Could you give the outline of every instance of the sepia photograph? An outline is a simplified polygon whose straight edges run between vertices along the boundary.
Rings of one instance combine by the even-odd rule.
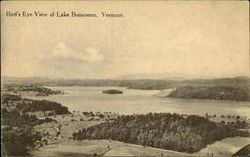
[[[215,0],[199,1],[172,0],[168,1],[156,0],[132,0],[56,1],[18,1],[1,1],[1,156],[6,157],[112,157],[141,157],[145,156],[160,157],[246,157],[250,156],[250,72],[249,31],[249,1],[225,1]]]

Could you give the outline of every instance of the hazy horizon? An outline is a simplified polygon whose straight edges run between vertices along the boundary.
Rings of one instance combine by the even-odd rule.
[[[203,2],[189,1],[188,3],[168,2],[146,2],[142,5],[138,2],[129,3],[125,2],[110,3],[108,2],[98,2],[98,5],[92,2],[84,1],[86,2],[75,2],[68,5],[64,3],[57,7],[58,11],[73,11],[88,13],[96,13],[99,17],[95,19],[87,18],[38,18],[34,17],[26,18],[18,18],[4,17],[2,21],[2,76],[21,77],[30,77],[76,79],[108,79],[131,75],[151,75],[157,77],[158,74],[174,74],[170,77],[181,77],[177,74],[193,77],[208,78],[243,76],[249,76],[249,7],[248,2]],[[2,14],[9,10],[26,10],[30,12],[38,10],[42,12],[50,12],[55,11],[51,4],[57,2],[16,2],[12,1],[2,5]],[[120,18],[101,18],[101,11],[113,13],[123,13],[124,17]],[[36,4],[31,10],[30,3]]]
[[[7,75],[2,76],[2,78],[21,79],[45,79],[64,80],[137,80],[141,79],[156,80],[180,80],[199,79],[219,79],[228,78],[245,77],[250,77],[250,75],[244,75],[236,74],[228,76],[213,76],[215,77],[209,76],[183,76],[179,75],[175,76],[169,76],[166,74],[165,76],[167,77],[162,76],[164,77],[158,76],[160,77],[155,77],[155,75],[159,75],[157,74],[130,74],[126,75],[123,75],[114,77],[100,78],[70,78],[56,77],[52,77],[28,76],[5,76]],[[150,77],[150,75],[154,76],[153,77]],[[149,77],[147,77],[148,75]]]

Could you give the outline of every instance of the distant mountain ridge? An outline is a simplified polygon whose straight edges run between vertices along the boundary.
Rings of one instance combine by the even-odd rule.
[[[237,74],[230,76],[223,76],[225,77],[215,76],[215,77],[204,75],[195,75],[180,73],[156,73],[152,74],[143,73],[139,74],[132,74],[124,75],[116,77],[111,78],[111,79],[126,80],[132,80],[145,79],[162,80],[173,80],[180,81],[190,79],[217,79],[221,78],[238,77],[248,77],[250,76],[238,75]]]
[[[216,79],[235,78],[246,79],[250,79],[250,75],[236,75],[221,77],[202,76],[194,75],[190,75],[179,73],[162,73],[148,74],[144,73],[146,74],[131,74],[114,77],[107,78],[103,78],[95,79],[97,78],[92,79],[78,78],[59,78],[39,77],[20,77],[6,76],[2,76],[2,81],[14,82],[17,81],[17,82],[22,81],[26,82],[30,81],[41,82],[46,81],[44,82],[51,81],[74,81],[72,80],[78,81],[101,80],[146,80],[169,80],[178,81],[191,80],[195,79],[197,80]]]
[[[124,80],[130,80],[147,79],[152,79],[156,80],[160,79],[167,80],[183,80],[188,79],[195,78],[195,76],[180,74],[168,73],[158,73],[156,74],[132,74],[119,76],[117,77],[113,77],[113,79]]]

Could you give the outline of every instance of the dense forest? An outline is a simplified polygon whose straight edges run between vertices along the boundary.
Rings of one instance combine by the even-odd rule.
[[[177,114],[163,113],[150,113],[145,115],[133,115],[121,116],[117,119],[112,122],[108,122],[104,123],[85,129],[78,131],[80,132],[73,133],[73,137],[75,140],[94,139],[110,139],[130,143],[170,150],[193,153],[198,151],[203,148],[207,145],[227,137],[242,136],[249,136],[249,133],[237,130],[234,125],[217,124],[203,117],[193,115],[185,117]]]
[[[20,112],[16,109],[11,110],[9,111],[5,108],[3,108],[2,111],[2,117],[3,119],[2,124],[3,126],[14,127],[19,127],[34,126],[42,123],[56,121],[50,118],[43,119],[39,119],[34,115],[30,115],[24,114]]]
[[[57,114],[65,114],[69,113],[67,108],[58,103],[44,100],[38,100],[26,99],[16,95],[4,94],[2,96],[2,102],[1,106],[2,108],[1,119],[2,119],[1,123],[1,127],[3,147],[3,154],[7,156],[27,156],[30,150],[34,147],[37,140],[41,140],[41,133],[34,131],[33,126],[54,121],[56,121],[50,118],[39,119],[34,115],[29,115],[25,112],[48,111],[53,110]]]
[[[240,101],[250,101],[250,87],[248,86],[197,86],[185,86],[183,87],[179,87],[174,91],[173,91],[167,96],[170,97],[180,98],[193,99],[206,99],[221,100]]]
[[[45,100],[32,100],[31,103],[20,103],[16,106],[20,111],[24,113],[31,112],[35,112],[39,111],[43,112],[50,111],[54,111],[56,115],[67,114],[71,113],[69,112],[67,107],[63,106],[59,103],[51,101]]]
[[[20,113],[18,110],[14,109],[10,111],[3,107],[1,116],[2,120],[1,125],[2,125],[1,132],[2,130],[3,153],[4,155],[13,156],[25,156],[29,154],[29,150],[35,146],[36,141],[41,139],[41,135],[39,132],[35,132],[32,127],[36,125],[53,121],[56,121],[50,118],[43,119],[39,119],[35,116],[31,116],[24,114]]]
[[[10,94],[3,94],[1,98],[2,98],[2,104],[5,104],[10,102],[10,103],[15,101],[19,101],[22,100],[21,96],[14,95]]]
[[[52,111],[56,113],[54,114],[68,114],[70,113],[67,107],[63,106],[59,103],[51,101],[45,100],[34,100],[30,99],[22,98],[20,96],[8,94],[3,94],[2,97],[2,103],[4,107],[8,108],[11,106],[12,106],[17,109],[21,112],[24,113],[31,112],[35,112],[42,111],[40,112]]]

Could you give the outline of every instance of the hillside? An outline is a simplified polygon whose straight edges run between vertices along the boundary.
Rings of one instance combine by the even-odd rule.
[[[62,114],[68,114],[70,113],[67,107],[64,106],[59,103],[51,101],[45,100],[34,100],[20,97],[20,96],[8,94],[3,94],[2,97],[2,104],[3,108],[7,108],[9,110],[14,109],[18,109],[21,113],[36,112],[43,112],[50,111],[54,113],[59,115]]]
[[[232,157],[243,156],[249,156],[250,154],[250,144],[247,145],[238,151],[234,154],[233,155]]]
[[[35,132],[33,128],[36,125],[56,121],[50,118],[40,119],[36,117],[37,116],[24,114],[20,112],[16,109],[13,109],[9,111],[5,108],[2,109],[1,120],[2,118],[1,125],[2,141],[3,149],[2,147],[3,152],[2,153],[6,155],[13,156],[24,156],[29,155],[29,150],[36,146],[36,142],[37,140],[41,140],[41,136],[40,132]]]
[[[56,122],[56,120],[47,117],[43,117],[43,119],[37,118],[36,112],[40,112],[53,111],[53,114],[66,114],[70,113],[67,108],[58,103],[44,100],[39,100],[25,99],[20,96],[7,94],[3,94],[2,97],[1,107],[2,109],[1,120],[2,118],[1,125],[2,138],[3,148],[3,153],[6,157],[7,155],[12,156],[25,156],[29,155],[29,151],[33,149],[37,145],[37,141],[41,140],[42,136],[40,132],[34,131],[34,126],[39,125],[46,123],[52,122]]]
[[[190,157],[195,156],[187,153],[183,153],[174,151],[159,149],[157,149],[149,147],[144,147],[140,145],[129,144],[121,142],[116,141],[104,140],[85,140],[81,141],[65,141],[58,144],[57,143],[46,146],[32,152],[32,156],[36,157],[45,156],[62,157],[63,156],[82,157],[108,156],[106,157],[114,156],[132,156],[136,157],[141,156],[186,156]]]
[[[192,99],[207,99],[218,100],[239,101],[250,101],[250,79],[247,77],[235,77],[235,78],[213,79],[208,79],[188,80],[181,82],[181,86],[177,86],[176,90],[172,91],[168,96],[169,97],[179,98]]]
[[[192,99],[204,99],[221,100],[240,101],[250,101],[250,86],[242,86],[236,85],[238,86],[232,86],[229,85],[225,86],[189,86],[179,87],[175,90],[171,92],[168,96],[169,97],[179,98]]]
[[[145,115],[134,115],[122,116],[112,122],[108,122],[104,123],[85,129],[79,131],[73,134],[74,140],[95,139],[109,139],[121,141],[123,142],[137,144],[176,151],[193,153],[198,151],[205,147],[208,144],[210,144],[227,137],[242,136],[250,136],[247,132],[238,131],[234,125],[217,124],[205,118],[197,116],[190,116],[184,117],[177,114],[173,114],[165,113],[154,114],[150,113]]]

